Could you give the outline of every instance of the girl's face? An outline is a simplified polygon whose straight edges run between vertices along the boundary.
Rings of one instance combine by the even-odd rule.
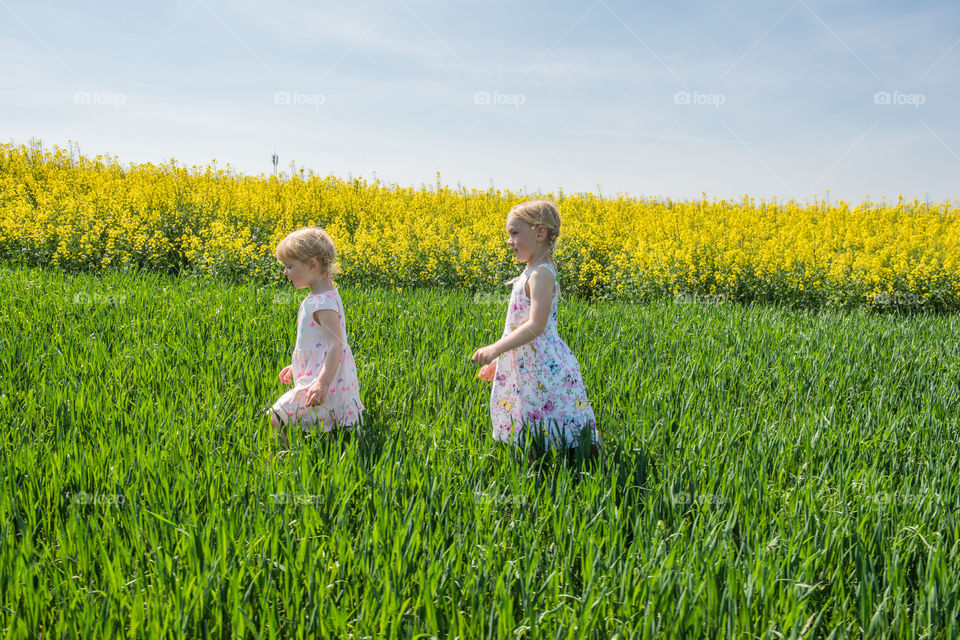
[[[298,289],[309,286],[310,282],[315,278],[319,270],[315,260],[305,261],[291,259],[288,261],[281,262],[284,266],[284,274],[294,285]]]
[[[516,259],[521,262],[528,262],[540,249],[544,234],[542,228],[530,224],[514,216],[508,216],[506,226],[508,237],[507,243],[513,251]]]

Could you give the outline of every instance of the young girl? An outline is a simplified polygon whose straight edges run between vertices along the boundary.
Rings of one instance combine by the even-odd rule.
[[[537,444],[540,437],[545,446],[570,448],[578,446],[582,436],[591,444],[591,455],[597,454],[601,443],[596,427],[594,412],[587,398],[576,358],[557,332],[557,300],[559,292],[553,260],[553,248],[560,229],[560,220],[556,205],[546,201],[529,201],[513,207],[507,217],[508,244],[517,260],[528,265],[523,273],[512,281],[513,285],[503,335],[498,341],[475,351],[471,360],[483,365],[477,377],[493,382],[490,404],[494,438],[502,442],[523,444],[526,429]]]
[[[310,293],[302,302],[299,309],[296,342],[291,363],[278,373],[281,383],[295,386],[280,397],[270,410],[272,423],[282,443],[286,445],[286,435],[283,429],[289,422],[300,423],[306,433],[311,426],[318,426],[321,431],[329,432],[336,426],[357,428],[364,408],[360,400],[355,360],[347,340],[345,317],[342,301],[332,281],[335,270],[336,249],[329,235],[320,228],[308,227],[292,232],[279,243],[276,250],[277,259],[283,264],[286,277],[299,289],[310,287]]]

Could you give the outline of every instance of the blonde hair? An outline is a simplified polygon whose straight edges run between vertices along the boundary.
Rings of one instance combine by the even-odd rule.
[[[336,263],[336,248],[328,233],[320,227],[305,227],[289,233],[276,247],[276,257],[281,262],[295,260],[306,262],[312,259],[316,259],[323,274],[328,277],[332,277],[339,272]]]
[[[560,232],[560,226],[561,222],[557,206],[553,201],[539,200],[520,203],[511,208],[508,217],[513,216],[529,224],[536,226],[544,226],[547,231],[546,243],[552,259],[553,249]]]

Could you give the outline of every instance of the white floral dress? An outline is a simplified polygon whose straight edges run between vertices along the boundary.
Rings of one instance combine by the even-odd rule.
[[[500,355],[491,393],[490,408],[495,440],[521,445],[528,430],[543,434],[547,445],[554,447],[578,446],[582,430],[588,429],[593,442],[600,443],[593,409],[587,397],[577,360],[566,343],[557,334],[557,303],[560,286],[556,283],[549,317],[544,331],[532,341]],[[528,269],[514,280],[503,335],[507,336],[529,318],[531,302],[523,288],[532,270]],[[556,276],[553,265],[548,263],[534,267],[548,270]]]
[[[360,399],[356,365],[351,349],[347,341],[345,316],[341,299],[336,289],[329,291],[308,295],[302,302],[299,309],[296,344],[291,359],[294,386],[280,397],[271,409],[283,423],[301,423],[305,432],[312,426],[319,426],[322,431],[330,431],[336,426],[357,427],[364,407]],[[338,315],[343,351],[339,366],[323,405],[306,407],[306,395],[308,387],[318,378],[329,349],[319,325],[313,317],[315,310],[333,309]]]

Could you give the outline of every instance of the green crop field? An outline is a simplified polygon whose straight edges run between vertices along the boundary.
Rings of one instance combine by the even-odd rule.
[[[181,637],[697,638],[958,637],[960,633],[960,470],[959,466],[960,316],[935,314],[899,315],[866,311],[801,311],[734,304],[585,302],[561,297],[559,330],[577,357],[607,445],[603,462],[592,466],[553,462],[537,467],[492,440],[487,404],[490,386],[476,379],[470,352],[500,336],[506,304],[500,295],[433,290],[342,289],[367,418],[364,436],[353,440],[294,438],[289,451],[280,450],[263,413],[283,390],[276,373],[289,361],[301,291],[118,271],[97,276],[8,267],[0,269],[0,400],[6,420],[0,435],[0,633],[12,638]]]

